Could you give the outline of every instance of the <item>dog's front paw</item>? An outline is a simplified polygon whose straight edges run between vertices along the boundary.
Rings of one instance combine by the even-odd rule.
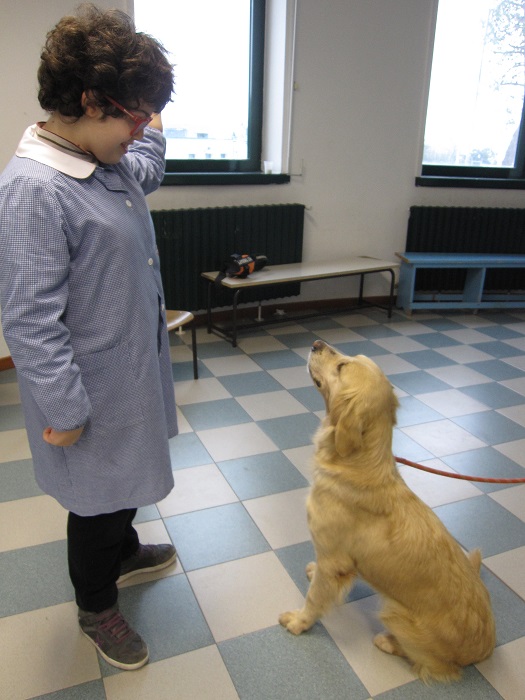
[[[311,626],[304,618],[299,609],[295,611],[293,611],[282,613],[279,617],[279,623],[290,632],[296,635],[300,634]]]

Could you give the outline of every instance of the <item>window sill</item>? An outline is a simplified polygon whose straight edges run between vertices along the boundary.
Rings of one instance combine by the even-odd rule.
[[[483,178],[461,177],[437,176],[420,176],[415,179],[416,186],[425,187],[474,188],[507,189],[525,189],[525,179],[507,179]]]
[[[161,186],[182,185],[255,185],[284,184],[290,182],[290,175],[286,174],[265,174],[258,172],[237,172],[233,173],[217,172],[211,173],[197,172],[193,173],[189,172],[183,172],[179,173],[165,173]]]

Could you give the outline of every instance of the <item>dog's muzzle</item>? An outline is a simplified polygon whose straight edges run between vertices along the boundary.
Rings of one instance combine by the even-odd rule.
[[[325,348],[327,347],[327,345],[324,341],[320,340],[316,340],[312,345],[311,350],[311,352],[316,353],[314,352],[319,352]]]

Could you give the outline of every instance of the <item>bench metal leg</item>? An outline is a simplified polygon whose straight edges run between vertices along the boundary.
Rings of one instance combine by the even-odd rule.
[[[392,318],[392,313],[394,302],[395,280],[395,273],[393,269],[387,270],[390,272],[391,278],[390,291],[388,311],[388,318]]]
[[[207,333],[211,335],[212,329],[212,322],[211,307],[212,299],[211,301],[212,287],[213,283],[210,281],[208,282],[207,299]]]
[[[194,379],[198,379],[198,367],[197,348],[196,331],[195,322],[193,321],[191,325],[192,343],[193,367]]]
[[[232,321],[232,329],[231,333],[232,343],[232,347],[237,347],[237,309],[238,299],[240,295],[240,289],[237,289],[234,294],[233,300]]]

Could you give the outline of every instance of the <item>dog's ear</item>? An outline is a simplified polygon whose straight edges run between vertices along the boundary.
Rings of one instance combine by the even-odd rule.
[[[348,458],[352,453],[357,451],[361,448],[363,436],[363,424],[362,417],[357,409],[355,395],[343,397],[332,410],[332,416],[334,420],[334,442],[336,451],[342,458]]]

